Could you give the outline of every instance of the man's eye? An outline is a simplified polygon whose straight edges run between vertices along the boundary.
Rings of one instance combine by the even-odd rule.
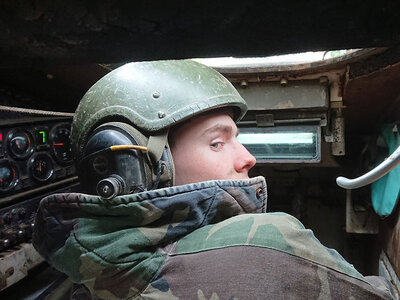
[[[209,146],[213,149],[220,149],[222,146],[222,142],[215,142],[217,143],[213,143]]]

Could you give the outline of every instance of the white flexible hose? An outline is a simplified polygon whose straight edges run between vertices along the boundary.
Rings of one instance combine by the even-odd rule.
[[[343,177],[339,177],[335,180],[339,186],[346,189],[354,189],[359,188],[374,182],[382,177],[388,173],[397,166],[400,162],[400,145],[393,153],[380,164],[376,167],[367,173],[359,177],[354,179],[350,179]]]

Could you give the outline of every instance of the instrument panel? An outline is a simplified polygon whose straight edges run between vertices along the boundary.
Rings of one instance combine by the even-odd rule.
[[[70,138],[70,131],[73,114],[32,110],[9,107],[0,107],[0,291],[4,290],[18,282],[28,275],[28,271],[40,265],[44,261],[32,246],[31,241],[37,208],[41,199],[50,194],[76,191],[79,185],[75,167],[73,163]]]
[[[72,162],[71,144],[69,139],[70,131],[70,122],[62,121],[47,121],[42,123],[26,124],[21,124],[0,128],[0,205],[12,196],[24,191],[44,186],[53,182],[72,175],[76,172]]]
[[[37,207],[41,199],[48,194],[67,189],[77,182],[75,167],[72,160],[70,137],[71,117],[48,117],[44,118],[25,118],[6,120],[6,124],[0,125],[0,252],[12,249],[22,243],[30,241]]]

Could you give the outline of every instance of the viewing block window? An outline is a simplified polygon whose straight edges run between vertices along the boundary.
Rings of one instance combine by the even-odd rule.
[[[301,126],[290,126],[268,127],[240,127],[240,132],[238,139],[256,159],[258,163],[269,163],[273,162],[298,163],[314,163],[320,161],[320,127],[317,125],[303,125]]]

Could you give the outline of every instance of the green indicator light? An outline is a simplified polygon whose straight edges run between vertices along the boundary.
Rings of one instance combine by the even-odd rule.
[[[46,142],[46,135],[45,131],[41,131],[38,133],[42,135],[42,140],[44,145]]]

